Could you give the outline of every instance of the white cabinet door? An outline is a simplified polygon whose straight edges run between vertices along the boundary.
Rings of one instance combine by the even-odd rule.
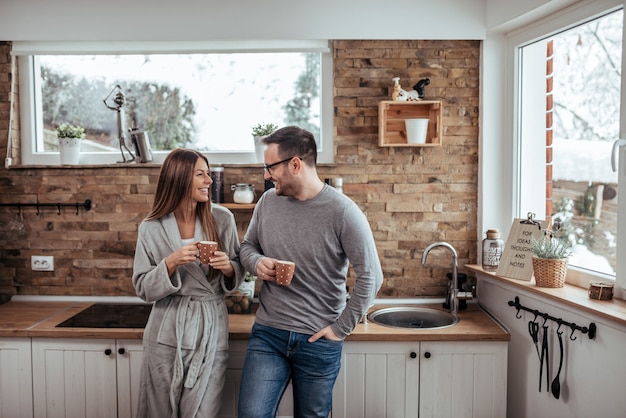
[[[507,342],[422,342],[420,353],[420,392],[419,397],[421,417],[461,418],[465,417],[486,418],[491,417],[498,418],[506,415]]]
[[[32,349],[34,416],[54,418],[106,418],[117,417],[116,351],[115,339],[68,339],[32,338]]]
[[[33,418],[32,383],[31,354],[31,342],[30,338],[0,338],[0,418]]]
[[[507,342],[355,342],[347,341],[344,345],[341,370],[334,388],[332,418],[346,418],[464,417],[486,418],[506,416]]]
[[[122,339],[116,341],[117,365],[117,391],[118,413],[118,418],[132,418],[136,416],[138,402],[141,370],[143,358],[143,342],[139,339]]]
[[[342,367],[333,391],[333,399],[332,418],[381,418],[403,418],[418,417],[419,409],[419,342],[357,342],[345,341],[342,355]]]

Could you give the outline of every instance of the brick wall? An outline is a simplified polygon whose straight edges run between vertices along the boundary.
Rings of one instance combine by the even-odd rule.
[[[334,119],[336,163],[319,167],[320,178],[344,177],[344,190],[366,213],[376,239],[385,277],[381,297],[440,296],[445,292],[445,273],[450,270],[450,255],[443,251],[430,254],[428,269],[420,265],[422,250],[432,242],[442,240],[452,243],[459,252],[459,265],[476,262],[476,246],[478,149],[479,41],[334,41]],[[89,211],[64,208],[59,215],[56,208],[46,208],[37,214],[35,208],[23,208],[20,215],[15,208],[0,208],[0,294],[63,295],[135,295],[130,281],[137,226],[150,207],[159,171],[159,165],[134,166],[86,166],[76,169],[50,167],[0,168],[0,202],[81,202],[91,198],[94,207]],[[443,146],[428,148],[378,148],[378,101],[390,99],[392,78],[398,76],[406,89],[427,76],[432,81],[426,88],[426,98],[443,100]],[[10,81],[10,43],[0,43],[0,151],[6,156]],[[258,191],[263,191],[262,169],[258,166],[234,166],[225,167],[226,199],[231,199],[229,185],[240,182],[253,183]],[[54,255],[55,272],[34,272],[30,270],[30,255]],[[236,212],[240,230],[244,231],[250,213]]]

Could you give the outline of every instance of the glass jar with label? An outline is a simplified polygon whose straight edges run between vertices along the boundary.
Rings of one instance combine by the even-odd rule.
[[[483,240],[482,253],[482,266],[485,271],[497,271],[504,246],[504,242],[501,238],[500,231],[497,229],[489,229],[486,233],[487,237]]]
[[[238,183],[231,186],[231,189],[233,193],[233,202],[241,204],[248,204],[254,202],[254,187],[252,184],[242,183]]]

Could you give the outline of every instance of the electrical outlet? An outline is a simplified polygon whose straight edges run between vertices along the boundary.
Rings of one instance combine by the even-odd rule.
[[[31,269],[38,271],[54,271],[54,256],[31,256]]]

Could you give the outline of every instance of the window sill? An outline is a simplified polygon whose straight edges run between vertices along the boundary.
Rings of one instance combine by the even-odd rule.
[[[92,164],[63,165],[57,164],[39,164],[17,165],[11,165],[8,169],[81,169],[104,168],[156,168],[161,167],[162,163],[158,162],[142,163],[136,163],[132,162],[130,163],[114,163]],[[228,167],[239,167],[262,168],[262,164],[256,163],[252,164],[248,163],[244,163],[240,164],[212,164],[212,165]]]
[[[89,164],[67,165],[62,165],[58,164],[54,165],[40,164],[12,165],[8,168],[12,170],[47,169],[83,169],[106,168],[151,168],[160,167],[162,163],[114,163],[108,164]]]
[[[70,165],[50,164],[39,164],[17,165],[12,165],[7,168],[11,170],[28,169],[81,169],[104,168],[150,168],[161,167],[161,162],[141,163],[133,163],[87,164]],[[224,164],[212,163],[211,165],[234,168],[255,168],[262,169],[264,164],[258,163],[242,163],[238,164],[232,163]],[[336,167],[337,163],[321,163],[317,162],[316,167]]]
[[[526,291],[572,307],[580,311],[596,315],[616,322],[622,325],[626,325],[626,301],[614,298],[607,301],[593,299],[589,298],[587,289],[566,283],[563,288],[545,288],[536,286],[533,279],[530,282],[498,276],[494,273],[483,270],[481,266],[477,265],[465,265],[466,268],[485,278],[497,281],[505,284],[513,288],[522,289]]]

